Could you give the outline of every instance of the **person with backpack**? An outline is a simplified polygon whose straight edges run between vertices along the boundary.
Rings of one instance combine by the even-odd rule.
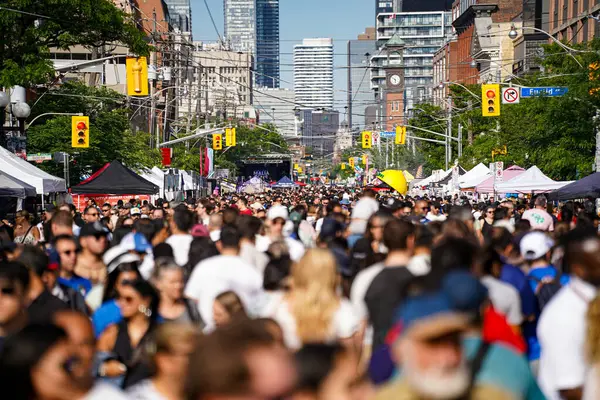
[[[528,282],[535,296],[536,303],[536,309],[533,317],[523,325],[523,334],[528,346],[528,357],[534,373],[537,371],[540,355],[540,345],[536,333],[538,320],[541,313],[547,304],[561,287],[569,281],[569,276],[566,274],[561,274],[550,262],[552,250],[554,246],[554,241],[544,233],[539,231],[534,231],[525,235],[521,240],[519,245],[522,257],[526,264]]]
[[[541,355],[539,365],[539,384],[548,400],[569,400],[582,398],[584,384],[590,368],[590,359],[586,353],[586,333],[589,328],[586,322],[586,316],[591,301],[596,297],[600,283],[600,239],[594,229],[586,230],[575,229],[564,237],[565,247],[565,265],[571,273],[571,280],[557,292],[543,310],[538,322],[537,334],[541,348]]]

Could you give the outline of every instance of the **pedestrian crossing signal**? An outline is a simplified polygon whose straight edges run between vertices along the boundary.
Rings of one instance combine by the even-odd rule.
[[[482,117],[495,117],[500,116],[500,84],[486,84],[482,86]]]
[[[346,168],[346,163],[342,163],[341,166],[341,170],[345,170]]]
[[[362,148],[364,148],[368,149],[372,147],[372,132],[368,131],[363,131],[362,134]]]
[[[222,135],[220,134],[213,134],[213,150],[222,150]]]
[[[349,158],[349,165],[351,169],[352,167],[352,170],[355,166],[355,164],[354,157],[350,157],[352,158]]]
[[[405,126],[396,126],[395,144],[404,145],[405,145],[406,141],[407,129]]]
[[[147,57],[141,57],[137,58],[133,57],[128,57],[126,60],[127,96],[148,96],[149,92],[148,73]]]
[[[89,148],[89,116],[72,116],[72,148]]]
[[[225,132],[226,132],[225,137],[225,145],[228,147],[232,147],[236,146],[236,128],[227,128]]]

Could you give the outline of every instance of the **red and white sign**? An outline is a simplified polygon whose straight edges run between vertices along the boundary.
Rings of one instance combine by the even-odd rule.
[[[502,103],[505,104],[516,104],[520,103],[520,94],[518,89],[516,88],[511,87],[507,87],[502,89]]]
[[[88,200],[94,200],[97,206],[101,206],[105,203],[111,204],[111,206],[115,206],[120,199],[125,203],[128,202],[132,197],[142,202],[145,200],[150,201],[150,195],[101,195],[103,194],[96,195],[92,194],[82,195],[73,194],[73,203],[80,212],[83,212],[87,204]]]
[[[503,166],[503,162],[500,161],[495,163],[495,180],[498,181],[502,181],[503,179],[503,172],[504,168]]]

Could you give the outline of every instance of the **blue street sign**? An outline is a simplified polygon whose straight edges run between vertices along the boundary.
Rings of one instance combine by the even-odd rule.
[[[568,88],[564,87],[531,87],[527,88],[523,87],[521,90],[521,97],[523,98],[543,96],[553,97],[557,97],[564,96],[568,92]]]
[[[396,133],[392,131],[387,131],[383,132],[380,132],[380,137],[395,137]]]

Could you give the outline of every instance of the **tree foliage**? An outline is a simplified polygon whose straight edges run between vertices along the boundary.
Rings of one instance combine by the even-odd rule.
[[[103,46],[109,47],[119,44],[127,46],[133,54],[145,55],[149,54],[149,47],[144,39],[144,35],[136,26],[132,18],[116,7],[111,0],[44,0],[40,1],[22,0],[3,1],[3,7],[0,11],[0,87],[10,87],[17,85],[28,87],[37,84],[47,83],[55,74],[50,58],[50,48],[67,49],[78,44],[89,49],[97,49]]]
[[[69,83],[58,89],[47,93],[33,109],[33,115],[51,112],[83,113],[90,117],[90,148],[71,148],[71,116],[49,116],[38,119],[27,131],[27,144],[29,153],[44,152],[42,153],[65,152],[70,154],[72,161],[70,165],[71,184],[78,184],[83,176],[93,173],[106,163],[117,159],[133,169],[138,169],[159,165],[161,159],[158,150],[149,148],[150,136],[147,132],[131,132],[128,109],[123,108],[124,98],[118,93],[106,88],[91,88],[79,83]],[[61,176],[63,166],[52,162],[40,164],[42,168],[53,174]]]

